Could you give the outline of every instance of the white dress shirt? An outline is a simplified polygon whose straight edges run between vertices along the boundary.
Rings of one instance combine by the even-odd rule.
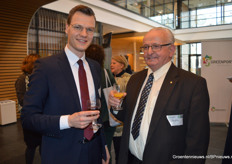
[[[80,58],[68,49],[67,45],[65,48],[65,52],[67,56],[74,78],[78,94],[79,95],[80,95],[80,91],[79,78],[78,72],[79,66],[77,62]],[[94,100],[96,97],[95,93],[95,89],[92,74],[89,65],[85,58],[85,54],[81,59],[83,61],[83,65],[86,72],[88,86],[89,92],[90,100]],[[68,116],[70,115],[63,115],[65,116],[61,116],[60,121],[60,128],[61,130],[65,129],[70,128],[68,122]],[[80,103],[81,102],[81,96],[79,96]]]
[[[143,117],[141,122],[140,133],[137,139],[135,140],[134,140],[132,135],[130,132],[129,148],[131,153],[136,157],[141,160],[143,159],[143,154],[146,143],[148,133],[150,125],[151,119],[159,93],[165,77],[171,65],[171,61],[170,61],[155,72],[153,72],[149,67],[146,78],[140,91],[137,101],[132,118],[130,131],[131,129],[132,131],[132,127],[134,120],[135,114],[136,114],[140,99],[142,91],[147,81],[150,74],[153,73],[154,76],[153,83],[151,90],[148,97],[144,112]]]

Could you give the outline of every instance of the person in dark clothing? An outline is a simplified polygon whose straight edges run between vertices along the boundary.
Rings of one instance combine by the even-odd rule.
[[[24,97],[24,105],[21,112],[22,124],[24,128],[37,131],[43,135],[41,147],[41,163],[46,164],[108,164],[110,158],[107,146],[105,140],[104,132],[102,128],[93,128],[93,121],[99,118],[100,114],[100,110],[90,110],[87,104],[88,100],[96,101],[99,97],[99,93],[101,82],[101,66],[95,61],[85,57],[85,51],[92,42],[94,35],[96,24],[96,19],[94,11],[90,7],[83,5],[77,5],[70,10],[66,23],[65,33],[67,34],[67,43],[63,50],[56,54],[40,59],[35,62],[35,67],[30,79],[29,88]]]
[[[126,56],[120,55],[116,55],[118,56],[113,56],[111,60],[111,71],[113,74],[115,78],[117,85],[120,85],[120,89],[122,90],[126,90],[126,86],[131,76],[130,74],[125,71],[125,70],[128,66],[128,63],[125,57]],[[114,134],[113,141],[114,145],[115,155],[116,164],[119,164],[118,160],[119,158],[120,149],[120,145],[123,128],[123,124],[121,124],[117,126]]]
[[[19,110],[23,105],[23,102],[24,96],[28,88],[29,77],[33,71],[34,63],[40,56],[36,54],[30,54],[24,58],[21,68],[21,69],[23,72],[17,79],[15,83],[16,92],[19,106]],[[41,138],[42,138],[41,134],[37,133],[33,131],[27,130],[23,128],[24,140],[26,144],[27,147],[26,148],[25,154],[26,164],[32,164],[33,162],[36,149],[38,146],[40,149],[41,143]]]
[[[232,112],[231,113],[230,116],[229,126],[227,134],[227,137],[224,150],[224,156],[230,156],[231,158],[232,154]],[[232,164],[232,159],[228,159],[224,158],[222,161],[222,164]],[[232,83],[232,79],[228,80]],[[232,106],[231,104],[231,112],[232,111]]]
[[[101,77],[101,105],[100,118],[101,118],[103,123],[104,131],[106,137],[106,141],[109,152],[110,152],[111,148],[112,141],[113,139],[113,135],[115,131],[115,127],[110,126],[109,119],[109,115],[108,108],[103,90],[107,86],[110,86],[110,83],[112,86],[115,82],[113,75],[110,70],[104,68],[104,64],[105,56],[104,50],[102,46],[95,44],[91,44],[87,49],[85,53],[86,53],[86,57],[90,58],[98,62],[102,68]],[[105,79],[107,72],[110,82]],[[106,80],[108,84],[108,85],[106,84]]]
[[[125,72],[130,73],[128,74],[133,74],[133,72],[130,65],[128,63],[127,69],[126,67]]]
[[[205,158],[177,158],[177,156],[185,157],[188,156],[206,156],[208,148],[210,132],[209,111],[209,96],[206,79],[176,67],[172,61],[176,48],[174,44],[175,40],[173,33],[169,29],[161,27],[157,27],[150,30],[144,37],[141,49],[144,53],[144,58],[148,68],[140,71],[133,75],[131,77],[127,84],[122,105],[123,109],[115,113],[115,117],[123,122],[123,132],[121,140],[119,158],[119,164],[184,164],[201,164],[205,163]],[[109,104],[114,107],[119,105],[122,102],[113,95],[115,91],[111,91],[109,98]]]

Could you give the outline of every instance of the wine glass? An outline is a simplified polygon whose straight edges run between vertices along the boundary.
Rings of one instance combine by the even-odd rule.
[[[90,110],[100,110],[101,106],[101,102],[99,98],[94,99],[96,100],[87,100],[87,108]],[[92,127],[94,131],[96,131],[100,128],[103,127],[101,126],[103,125],[96,120],[98,119],[92,121]]]
[[[115,92],[114,93],[114,97],[118,98],[119,100],[120,98],[120,105],[114,107],[113,105],[112,109],[115,110],[122,110],[123,108],[122,109],[121,104],[124,94],[125,90],[122,85],[114,84],[114,86],[113,87]]]

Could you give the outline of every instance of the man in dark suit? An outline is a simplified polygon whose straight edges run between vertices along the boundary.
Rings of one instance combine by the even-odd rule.
[[[109,162],[109,155],[102,129],[94,132],[91,126],[91,122],[99,117],[99,111],[83,111],[86,106],[87,98],[92,99],[99,97],[98,91],[100,87],[101,70],[98,63],[90,59],[85,58],[85,51],[92,41],[95,27],[96,20],[94,12],[87,6],[80,5],[73,8],[70,12],[68,17],[65,31],[68,37],[68,43],[62,53],[38,60],[35,65],[34,71],[30,78],[29,89],[24,98],[24,105],[22,111],[22,121],[23,127],[30,130],[34,130],[43,134],[41,155],[43,164],[100,164]],[[85,73],[85,80],[83,78],[83,68]],[[82,92],[83,88],[87,89],[86,92]],[[85,87],[82,86],[84,80],[85,82]],[[82,69],[82,73],[78,72]]]
[[[205,157],[209,142],[209,118],[208,114],[209,104],[209,98],[206,81],[204,78],[175,67],[171,61],[176,49],[174,44],[175,40],[171,30],[159,27],[151,30],[144,36],[142,49],[144,53],[144,58],[149,68],[141,71],[132,76],[127,84],[127,88],[123,104],[123,110],[119,111],[115,116],[124,122],[124,128],[121,143],[119,159],[119,164],[157,164],[188,163],[196,164],[205,162]],[[119,105],[120,101],[114,97],[114,90],[109,97],[109,103],[113,106]]]
[[[232,107],[231,105],[231,110],[229,124],[227,135],[227,136],[224,149],[224,154],[222,155],[229,157],[227,156],[232,157]],[[231,158],[229,159],[225,158],[222,160],[222,164],[232,164],[232,160]],[[232,79],[230,79],[229,80],[232,84]]]

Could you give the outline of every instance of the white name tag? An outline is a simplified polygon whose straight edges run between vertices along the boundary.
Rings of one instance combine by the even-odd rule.
[[[171,126],[179,126],[183,125],[183,114],[179,114],[181,115],[168,115],[166,116]]]

